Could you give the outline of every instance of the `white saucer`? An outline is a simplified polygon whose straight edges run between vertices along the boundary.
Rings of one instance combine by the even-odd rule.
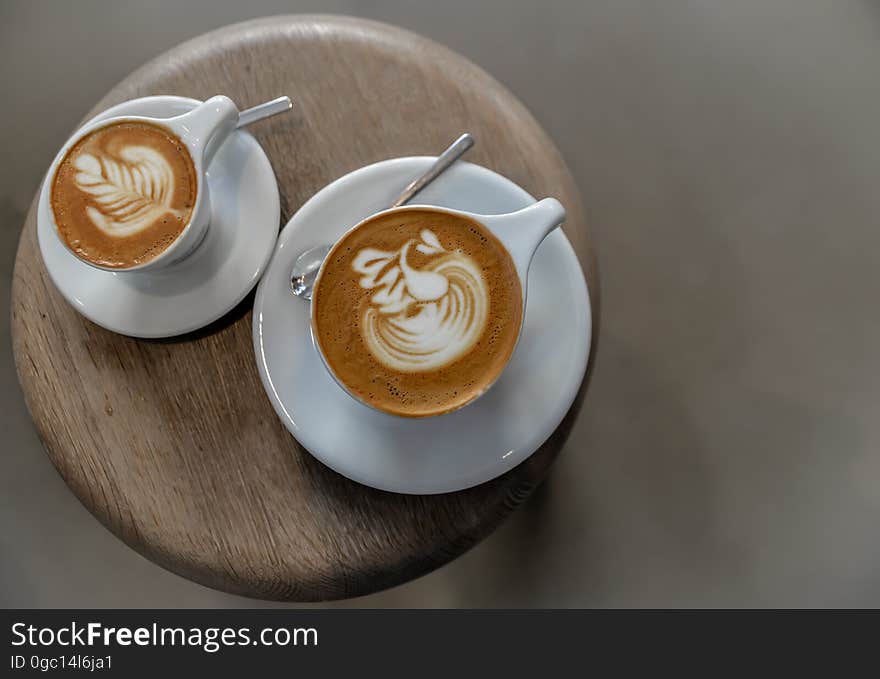
[[[270,258],[277,236],[280,217],[280,203],[276,179],[268,159],[256,140],[248,132],[236,131],[220,148],[207,173],[212,207],[211,221],[208,233],[196,251],[184,260],[156,272],[108,272],[88,266],[66,249],[49,220],[49,182],[44,180],[38,205],[37,224],[40,249],[50,277],[63,296],[81,313],[96,324],[115,332],[136,337],[153,338],[175,336],[196,330],[225,315],[243,299],[258,281]],[[125,102],[99,114],[93,121],[117,115],[143,115],[166,118],[184,113],[199,104],[198,100],[174,96],[153,96]]]
[[[561,229],[550,234],[536,253],[529,276],[525,323],[521,340],[505,372],[490,391],[461,411],[426,419],[395,418],[354,401],[328,374],[310,338],[309,303],[292,296],[289,285],[290,268],[299,253],[313,246],[332,242],[364,217],[387,207],[411,180],[426,170],[434,158],[410,157],[376,163],[346,175],[318,192],[293,216],[280,235],[273,258],[257,290],[253,316],[255,353],[264,388],[283,423],[302,445],[327,466],[356,481],[382,490],[416,494],[448,493],[486,482],[519,464],[541,446],[560,423],[574,399],[585,373],[591,338],[590,303],[586,283],[574,251]],[[413,201],[486,214],[511,212],[535,201],[514,183],[481,166],[458,162]]]

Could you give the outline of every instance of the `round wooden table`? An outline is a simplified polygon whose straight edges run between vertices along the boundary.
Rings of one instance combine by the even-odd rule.
[[[585,386],[561,426],[536,454],[500,478],[463,492],[431,496],[396,495],[361,486],[325,468],[296,443],[276,418],[257,375],[251,340],[251,295],[231,314],[196,334],[164,341],[138,340],[110,333],[82,318],[52,286],[38,251],[33,206],[24,226],[15,265],[12,295],[12,329],[15,360],[26,401],[53,464],[82,503],[119,538],[154,562],[205,585],[256,598],[314,601],[363,595],[407,581],[450,561],[492,531],[541,481],[566,438],[579,409]],[[204,35],[158,57],[125,79],[95,106],[90,116],[120,101],[150,94],[179,94],[203,99],[224,92],[242,108],[287,93],[295,100],[294,112],[255,125],[251,130],[269,155],[279,181],[283,223],[319,188],[355,168],[389,157],[436,153],[463,131],[472,131],[478,142],[467,159],[498,171],[538,196],[556,195],[568,208],[566,231],[586,272],[593,303],[595,344],[598,316],[598,281],[593,251],[578,191],[556,148],[525,108],[501,85],[466,59],[420,36],[382,24],[343,17],[285,16],[247,22]]]

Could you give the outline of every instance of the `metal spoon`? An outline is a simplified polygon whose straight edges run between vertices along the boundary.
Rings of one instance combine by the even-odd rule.
[[[426,172],[408,185],[390,207],[398,207],[404,205],[426,186],[432,182],[468,150],[474,145],[474,139],[469,133],[465,133],[449,146],[434,162]],[[332,245],[320,245],[305,251],[298,256],[292,268],[290,285],[292,293],[296,296],[306,300],[311,300],[313,286],[322,262],[333,247]]]
[[[289,97],[283,96],[252,107],[240,112],[237,127],[240,128],[264,119],[287,111],[292,108],[292,103]]]

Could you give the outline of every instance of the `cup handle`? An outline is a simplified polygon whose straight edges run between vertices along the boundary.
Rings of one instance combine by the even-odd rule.
[[[531,261],[539,245],[550,232],[564,222],[566,215],[565,209],[559,201],[554,198],[545,198],[514,213],[482,217],[485,222],[510,253],[521,279],[525,282]]]
[[[235,130],[238,122],[239,110],[231,99],[222,95],[217,95],[204,102],[191,111],[176,119],[189,140],[190,146],[194,154],[201,157],[202,162],[205,166],[209,165],[216,152],[231,132]]]

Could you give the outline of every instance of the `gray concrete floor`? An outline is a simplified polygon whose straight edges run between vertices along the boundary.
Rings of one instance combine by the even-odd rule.
[[[15,248],[26,210],[51,157],[73,125],[108,88],[141,63],[184,39],[234,21],[266,14],[305,11],[342,12],[397,23],[446,43],[486,68],[519,95],[557,142],[581,187],[599,242],[603,284],[603,332],[594,378],[581,418],[547,485],[496,534],[456,562],[418,581],[338,606],[880,606],[880,416],[879,308],[880,180],[880,5],[866,1],[793,0],[685,1],[624,0],[415,2],[403,0],[50,2],[1,0],[0,5],[0,84],[5,95],[0,120],[0,294],[4,307],[0,319],[0,606],[250,606],[263,604],[205,589],[156,567],[117,541],[79,505],[47,461],[27,414],[14,373],[6,307]]]

